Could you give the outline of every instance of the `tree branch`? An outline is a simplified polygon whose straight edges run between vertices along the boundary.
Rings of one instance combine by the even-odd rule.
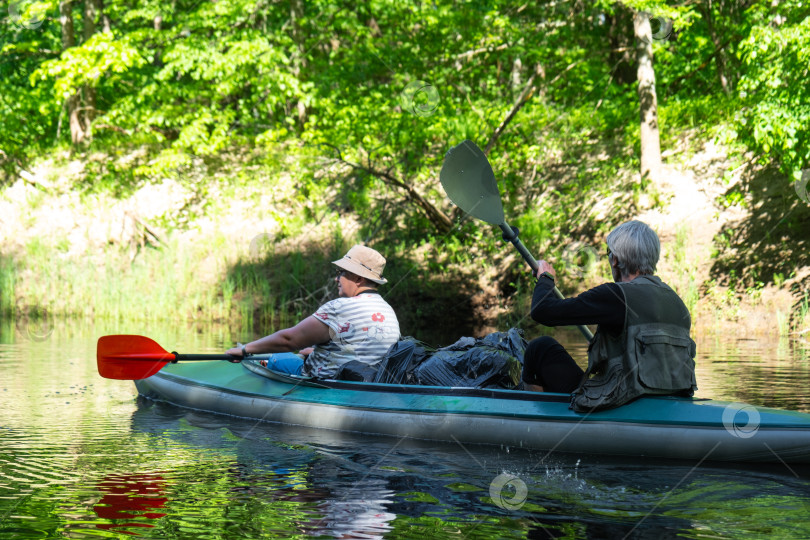
[[[542,66],[537,64],[534,71],[513,107],[502,122],[495,131],[484,148],[484,154],[488,154],[491,149],[505,130],[508,125],[517,113],[531,98],[536,88],[535,81],[536,76],[542,72]],[[550,86],[560,79],[563,75],[586,60],[583,59],[573,63],[568,66],[559,73],[546,86]]]
[[[676,90],[680,83],[691,77],[708,66],[712,59],[730,44],[731,40],[729,39],[717,47],[714,52],[707,57],[698,67],[691,71],[677,77],[668,85],[666,94],[669,95]]]
[[[98,130],[107,129],[122,133],[130,137],[133,133],[125,129],[118,126],[107,124],[98,124],[93,127]]]
[[[372,164],[364,165],[351,162],[343,158],[338,148],[325,142],[324,145],[334,149],[339,157],[331,159],[334,161],[340,163],[349,167],[380,179],[385,183],[405,191],[408,199],[414,202],[425,214],[430,221],[436,228],[442,232],[449,232],[452,228],[453,221],[443,212],[424,197],[410,184],[394,176],[390,171],[384,171],[374,168]]]
[[[463,59],[469,61],[474,55],[487,52],[492,52],[507,49],[509,46],[509,44],[505,43],[494,47],[491,46],[487,47],[483,47],[476,49],[464,52],[456,55],[455,59],[459,60]]]
[[[534,83],[537,73],[536,69],[527,82],[517,101],[505,118],[497,128],[489,140],[484,149],[484,154],[488,154],[495,143],[504,131],[515,115],[526,103],[531,97],[535,89]]]

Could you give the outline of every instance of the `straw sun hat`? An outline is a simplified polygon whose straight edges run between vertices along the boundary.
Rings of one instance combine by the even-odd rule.
[[[385,258],[377,251],[368,247],[361,245],[354,245],[343,258],[332,262],[337,266],[359,276],[366,278],[379,284],[383,284],[387,283],[387,279],[383,278],[382,275],[386,262]]]

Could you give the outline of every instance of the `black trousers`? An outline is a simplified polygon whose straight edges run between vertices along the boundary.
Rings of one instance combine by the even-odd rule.
[[[545,392],[569,393],[574,391],[581,382],[584,372],[576,363],[567,351],[554,338],[544,336],[532,340],[528,345],[524,353],[524,362],[522,380],[526,383],[542,386]]]

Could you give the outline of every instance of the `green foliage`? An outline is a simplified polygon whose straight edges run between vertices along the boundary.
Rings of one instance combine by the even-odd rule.
[[[77,45],[62,51],[57,3],[38,2],[49,16],[41,27],[26,28],[9,16],[2,30],[2,109],[4,124],[0,132],[3,164],[9,171],[46,149],[51,140],[68,137],[62,110],[65,98],[93,87],[98,91],[93,146],[103,149],[149,145],[151,157],[133,168],[135,177],[159,177],[192,164],[195,157],[213,156],[237,145],[262,145],[296,139],[317,148],[316,157],[363,165],[367,176],[350,185],[368,193],[351,204],[373,221],[379,218],[379,206],[405,200],[414,219],[421,210],[402,185],[413,185],[439,207],[442,194],[435,189],[435,174],[448,145],[467,137],[484,144],[509,111],[534,73],[535,91],[497,143],[492,159],[506,172],[531,170],[540,154],[547,156],[581,138],[618,136],[637,149],[635,87],[615,82],[614,36],[610,21],[629,18],[633,11],[648,11],[653,25],[671,24],[678,41],[657,31],[655,52],[663,125],[699,124],[705,111],[715,111],[720,76],[737,88],[742,107],[736,117],[742,140],[780,162],[789,173],[808,165],[806,76],[808,32],[807,8],[793,3],[775,5],[755,1],[747,11],[725,2],[697,6],[649,0],[626,0],[586,5],[528,4],[516,9],[510,2],[492,1],[467,5],[463,10],[449,4],[320,1],[288,5],[231,0],[216,2],[105,2],[104,15],[112,21],[113,32],[98,32],[83,42],[79,37],[83,16],[78,3],[72,8]],[[505,190],[519,190],[521,177],[504,174]],[[301,163],[301,173],[322,168],[322,160]],[[726,62],[722,75],[713,59]]]
[[[810,165],[810,90],[807,85],[808,69],[810,62],[810,7],[797,3],[779,3],[774,9],[767,9],[759,3],[751,10],[755,23],[747,37],[740,44],[738,55],[744,69],[738,88],[742,108],[736,118],[741,139],[752,148],[776,162],[785,173],[792,176]]]
[[[0,14],[8,17],[0,18],[0,119],[0,169],[7,175],[50,147],[53,141],[53,131],[61,107],[51,99],[43,89],[30,88],[29,76],[51,54],[51,50],[59,48],[55,39],[59,27],[46,20],[42,26],[27,28],[26,23],[42,22],[42,14],[34,15],[32,11],[48,7],[44,2],[20,4],[26,9],[16,20],[4,6]],[[45,9],[49,14],[53,9]]]
[[[639,166],[640,142],[633,13],[648,12],[651,19],[660,126],[665,147],[685,131],[738,142],[795,177],[810,161],[807,67],[810,59],[810,7],[794,2],[666,2],[659,0],[519,3],[496,0],[463,3],[324,0],[261,3],[250,0],[194,0],[129,2],[105,1],[94,34],[84,39],[82,2],[71,3],[75,46],[64,47],[58,2],[29,3],[22,23],[9,15],[0,26],[0,165],[9,180],[36,159],[70,145],[86,165],[75,187],[87,193],[108,191],[123,198],[143,183],[174,179],[194,192],[194,207],[159,219],[164,227],[180,227],[216,204],[215,182],[225,183],[224,191],[237,194],[250,180],[244,169],[256,166],[267,176],[267,191],[278,189],[273,177],[291,178],[296,194],[283,200],[300,203],[285,221],[282,236],[296,236],[305,224],[347,217],[361,228],[346,233],[368,243],[383,242],[406,254],[430,241],[432,271],[441,276],[471,263],[473,245],[484,258],[504,248],[489,229],[458,216],[436,181],[446,150],[466,138],[487,147],[509,221],[519,227],[524,243],[547,254],[558,254],[566,242],[599,237],[651,192],[650,185],[626,174]],[[229,309],[250,309],[241,303],[242,275],[237,272],[216,294]],[[70,143],[73,123],[67,99],[79,99],[75,115],[92,127],[92,138],[77,145]],[[725,206],[744,204],[745,185],[724,195]],[[41,6],[47,14],[41,25],[25,24]],[[102,17],[109,18],[111,31],[103,31]]]
[[[15,263],[12,259],[0,254],[0,318],[4,317],[8,317],[12,315],[15,307],[14,303],[16,298],[15,284],[17,271]]]
[[[45,61],[31,76],[31,81],[46,81],[50,84],[57,102],[66,99],[84,86],[95,87],[102,79],[108,84],[115,84],[121,75],[133,68],[141,67],[146,62],[128,37],[116,40],[111,32],[96,33],[80,46],[66,49],[59,58]]]
[[[718,203],[724,207],[727,208],[734,206],[739,206],[743,207],[748,206],[744,195],[739,191],[731,190],[726,193],[718,198]]]

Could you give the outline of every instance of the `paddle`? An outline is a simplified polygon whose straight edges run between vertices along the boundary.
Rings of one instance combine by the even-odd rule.
[[[156,373],[166,365],[180,360],[187,361],[210,360],[232,360],[236,358],[226,354],[187,354],[169,353],[153,340],[147,337],[136,335],[109,335],[99,338],[97,346],[97,365],[99,373],[102,377],[111,379],[130,380],[144,379]]]
[[[441,183],[451,201],[464,211],[478,219],[494,225],[498,225],[503,232],[503,238],[513,244],[536,274],[539,267],[538,263],[522,243],[518,236],[518,229],[510,226],[506,223],[499,191],[492,168],[482,150],[472,141],[466,140],[447,151],[440,175]],[[579,330],[589,341],[594,336],[585,325],[578,325]],[[554,294],[561,299],[565,298],[555,285]]]
[[[138,335],[110,335],[99,338],[97,348],[97,365],[100,376],[111,379],[130,380],[143,379],[155,374],[167,364],[182,361],[226,360],[243,359],[225,354],[181,354],[174,352],[170,353],[164,350],[160,345],[150,338]],[[248,369],[265,377],[297,386],[308,386],[320,388],[330,387],[312,381],[310,377],[290,375],[274,371],[258,364],[253,364],[248,361],[243,364]],[[272,355],[264,354],[251,356],[248,360],[258,360],[265,359]]]

